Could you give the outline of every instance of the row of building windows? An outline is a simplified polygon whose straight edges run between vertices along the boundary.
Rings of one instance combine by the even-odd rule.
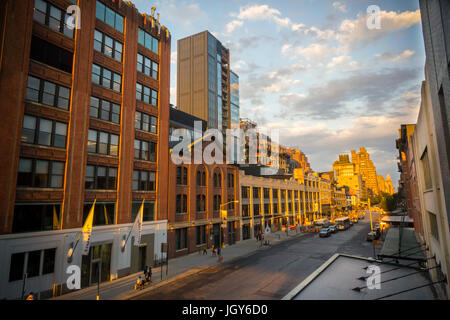
[[[158,80],[158,63],[157,63],[146,57],[141,54],[138,53],[137,58],[137,71],[143,73],[148,76],[154,78],[152,79]]]
[[[122,76],[106,68],[93,64],[92,69],[92,82],[96,84],[100,85],[106,88],[111,89],[117,92],[121,92]]]
[[[37,78],[32,76],[28,76],[27,86],[26,91],[26,99],[29,101],[51,106],[66,110],[70,109],[69,108],[70,102],[70,89],[42,79]]]
[[[19,187],[53,188],[63,188],[64,172],[64,162],[52,161],[35,159],[19,158],[17,185]]]
[[[35,0],[34,9],[33,19],[38,22],[46,26],[71,38],[75,37],[74,36],[74,30],[68,27],[66,23],[68,16],[66,12],[45,1],[41,0]]]
[[[93,130],[90,129],[88,133],[88,152],[114,156],[118,156],[119,144],[119,136],[114,134]]]
[[[176,197],[176,214],[183,214],[187,213],[187,195],[183,194],[178,194]],[[196,212],[206,212],[206,196],[202,194],[198,194],[196,197]],[[213,195],[213,212],[218,212],[221,208],[221,204],[222,206],[221,199],[222,201],[221,195]],[[232,195],[228,197],[228,210],[234,210],[234,198]]]
[[[24,115],[23,123],[22,136],[22,142],[25,143],[62,148],[66,148],[67,124],[52,120],[45,119],[32,116],[28,115]]]
[[[137,191],[155,191],[156,189],[156,173],[152,171],[140,170],[134,170],[133,173],[133,177],[132,190]]]
[[[137,82],[136,87],[136,100],[151,104],[154,106],[158,106],[158,93],[157,91],[143,85]]]
[[[136,110],[135,117],[135,127],[136,129],[156,134],[157,132],[157,118],[153,116],[137,111]]]
[[[155,38],[145,31],[143,29],[139,28],[138,33],[138,43],[157,54],[158,54],[159,50],[159,43],[158,39]]]
[[[123,33],[123,26],[124,20],[122,16],[106,6],[104,4],[97,0],[96,7],[96,18],[104,22],[113,28],[122,33]]]
[[[90,115],[91,117],[115,123],[120,123],[121,105],[116,104],[109,101],[91,96],[90,103]]]
[[[14,216],[12,233],[42,231],[59,230],[61,225],[61,203],[50,203],[46,204],[16,204],[14,210]],[[94,210],[93,226],[115,224],[115,203],[107,202],[96,202]],[[143,221],[154,221],[155,217],[155,205],[154,201],[144,201]],[[142,201],[133,201],[131,208],[131,217],[130,222],[134,221],[138,211],[141,207]],[[83,208],[83,220],[84,222],[92,206],[93,202],[85,202]]]
[[[94,34],[94,48],[95,50],[104,54],[109,57],[114,59],[119,62],[122,62],[123,51],[123,47],[122,43],[95,29]]]
[[[298,191],[294,190],[286,190],[272,189],[272,194],[274,201],[278,200],[279,190],[280,192],[282,202],[286,200],[286,191],[288,191],[287,194],[288,197],[291,201],[295,196],[295,199],[299,199],[299,196]],[[241,186],[241,195],[243,199],[247,199],[250,198],[250,187],[245,186]],[[253,198],[258,199],[261,197],[261,188],[255,187],[253,187]],[[270,189],[266,188],[263,188],[263,194],[265,199],[269,199],[270,197]]]
[[[104,190],[116,190],[117,172],[117,168],[100,166],[92,165],[86,165],[85,189]]]
[[[156,162],[156,148],[157,144],[153,142],[144,141],[135,139],[134,144],[134,159],[147,161]]]
[[[30,59],[34,60],[58,69],[67,73],[72,73],[73,63],[73,53],[58,46],[32,35],[30,54]]]

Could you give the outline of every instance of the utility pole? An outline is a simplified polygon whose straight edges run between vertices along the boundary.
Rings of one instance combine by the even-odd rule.
[[[371,230],[372,241],[373,247],[373,251],[374,259],[376,258],[375,247],[375,242],[374,244],[375,239],[373,231],[373,224],[372,219],[371,208],[370,197],[368,200],[368,205],[370,218]]]

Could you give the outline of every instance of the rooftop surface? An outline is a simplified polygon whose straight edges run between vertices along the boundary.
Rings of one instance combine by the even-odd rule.
[[[430,286],[428,286],[398,294],[399,292],[430,284],[426,276],[427,272],[411,274],[418,271],[417,269],[401,266],[380,263],[372,259],[339,254],[336,254],[283,298],[283,300],[373,300],[377,299],[398,300],[433,300],[434,296]],[[381,272],[386,272],[379,275],[381,282],[402,276],[406,277],[383,283],[380,283],[380,289],[374,289],[362,288],[359,292],[351,289],[358,287],[364,287],[367,285],[366,281],[357,279],[361,277],[371,276],[364,268],[372,265],[379,267]],[[396,294],[389,297],[385,296]]]

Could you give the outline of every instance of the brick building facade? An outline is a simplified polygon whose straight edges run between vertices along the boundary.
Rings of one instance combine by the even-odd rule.
[[[63,0],[28,0],[24,1],[3,1],[0,5],[0,34],[3,40],[0,50],[0,95],[2,102],[0,115],[4,122],[1,128],[0,187],[3,191],[0,196],[0,251],[1,257],[0,298],[20,298],[23,275],[28,274],[27,289],[45,295],[56,285],[64,285],[68,266],[67,253],[76,241],[84,221],[94,199],[96,204],[90,256],[82,256],[79,247],[74,252],[72,264],[82,267],[82,287],[123,276],[139,269],[141,264],[150,264],[159,253],[159,243],[167,241],[167,201],[159,195],[167,193],[168,153],[167,139],[168,133],[170,79],[170,33],[153,18],[138,11],[131,2],[106,0],[79,0],[81,28],[73,30],[67,25],[67,8],[76,2]],[[122,252],[122,241],[127,234],[142,200],[145,200],[145,216],[143,230],[144,245],[139,248],[130,246],[130,240]]]

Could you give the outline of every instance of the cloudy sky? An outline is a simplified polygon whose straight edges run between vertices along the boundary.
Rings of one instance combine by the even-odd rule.
[[[176,84],[177,40],[207,29],[231,50],[231,68],[240,76],[240,97],[241,117],[247,117],[257,122],[260,127],[280,129],[280,140],[282,144],[298,147],[306,153],[313,169],[317,171],[331,170],[333,162],[342,154],[363,146],[369,151],[379,174],[390,174],[396,187],[398,178],[395,142],[400,124],[416,122],[420,100],[420,86],[423,79],[425,58],[418,0],[378,0],[374,1],[354,0],[282,0],[276,1],[218,0],[163,0],[157,1],[133,0],[140,12],[150,12],[151,5],[156,5],[162,24],[168,27],[172,35],[171,103],[176,104]],[[367,10],[370,5],[376,5],[380,8],[381,28],[370,30],[367,26]]]

